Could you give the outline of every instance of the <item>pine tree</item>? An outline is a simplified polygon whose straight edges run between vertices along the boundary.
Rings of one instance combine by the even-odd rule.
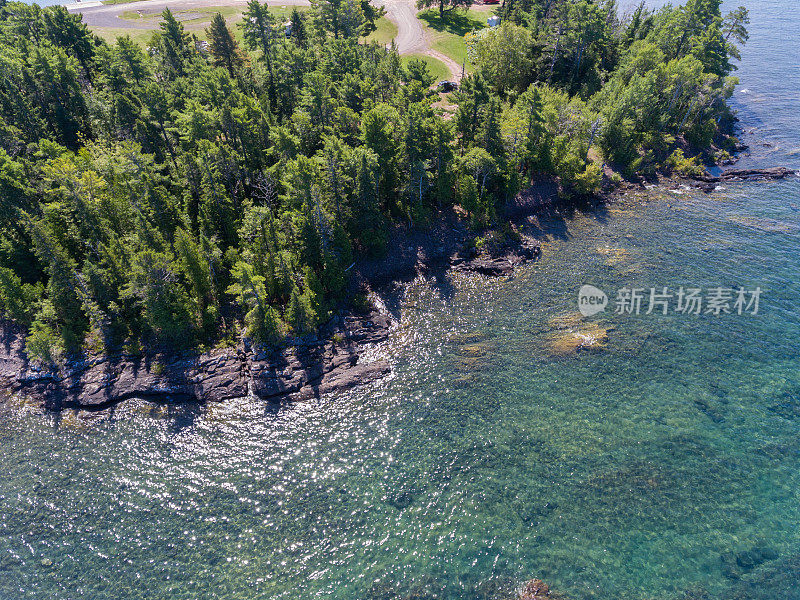
[[[224,19],[220,13],[215,13],[211,21],[210,26],[206,31],[208,39],[210,53],[213,59],[213,63],[217,66],[225,67],[228,71],[231,77],[234,78],[238,69],[244,62],[241,52],[236,41],[228,28]]]
[[[252,265],[239,261],[234,266],[231,273],[233,282],[227,289],[227,293],[236,297],[241,306],[247,310],[245,320],[247,327],[247,335],[255,341],[264,344],[269,344],[275,342],[281,333],[280,319],[276,312],[268,303],[264,277],[256,274]]]
[[[141,83],[148,75],[148,63],[147,58],[141,46],[134,41],[130,36],[126,35],[118,37],[114,50],[115,56],[119,62],[125,66],[125,71],[133,80],[137,84]]]
[[[302,48],[305,48],[307,44],[307,34],[305,21],[305,17],[294,7],[292,10],[290,18],[291,28],[291,36],[295,41],[296,44]]]
[[[436,119],[434,126],[432,161],[434,169],[433,193],[439,206],[443,205],[452,199],[454,184],[453,170],[454,154],[452,146],[453,137],[452,128],[449,123]]]
[[[362,34],[366,36],[368,35],[377,29],[376,21],[386,15],[386,9],[384,6],[378,7],[373,6],[370,0],[360,0],[360,5],[362,13],[364,17],[364,25]]]
[[[439,14],[439,18],[443,20],[446,13],[458,8],[468,9],[473,4],[473,0],[417,0],[417,9],[428,8],[435,6],[438,8]]]
[[[11,269],[0,267],[0,316],[9,318],[24,326],[30,325],[35,304],[41,294],[42,290],[30,284],[23,282]]]
[[[257,0],[249,0],[247,9],[243,14],[243,19],[240,25],[247,47],[251,50],[261,49],[263,58],[266,63],[269,74],[269,83],[270,103],[274,106],[277,98],[275,82],[275,76],[273,64],[275,39],[277,35],[275,21],[266,4],[262,4]]]
[[[167,254],[149,250],[143,250],[134,257],[129,281],[123,292],[123,298],[130,298],[140,307],[145,330],[158,341],[177,346],[186,345],[192,341],[194,330],[191,315],[191,302],[183,286],[179,284],[173,265],[173,257]]]
[[[89,78],[93,78],[95,67],[94,61],[96,44],[94,37],[82,20],[82,16],[78,14],[71,14],[62,6],[52,6],[45,9],[42,14],[44,23],[44,33],[53,44],[63,49],[77,60],[81,66],[84,74]]]
[[[194,302],[196,307],[197,322],[204,328],[210,327],[214,322],[217,314],[218,306],[213,282],[212,267],[203,249],[201,244],[197,243],[190,234],[183,229],[177,229],[175,236],[175,251],[177,255],[180,271],[187,279],[191,288]]]
[[[361,4],[355,0],[311,0],[313,17],[318,34],[322,37],[331,33],[335,39],[357,37],[363,32],[365,20]]]
[[[76,270],[77,265],[46,222],[31,222],[30,232],[38,258],[45,265],[49,278],[47,284],[47,296],[53,317],[63,326],[59,333],[63,342],[63,347],[68,351],[75,351],[80,345],[88,324],[82,309],[82,304],[77,292]],[[47,321],[53,321],[48,314]]]
[[[186,64],[193,52],[189,35],[185,32],[182,24],[177,21],[169,8],[165,8],[162,14],[162,21],[160,25],[161,34],[157,37],[161,54],[162,68],[170,78],[180,77],[186,74]]]
[[[86,102],[79,81],[75,60],[69,57],[63,50],[49,46],[37,46],[31,58],[33,63],[33,74],[38,88],[37,93],[40,100],[40,110],[54,133],[57,140],[70,148],[78,148],[80,137],[91,138],[91,128],[87,118]]]

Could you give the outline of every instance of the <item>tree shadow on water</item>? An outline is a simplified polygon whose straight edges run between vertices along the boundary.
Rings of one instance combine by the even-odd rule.
[[[170,434],[175,435],[182,434],[185,430],[193,428],[197,420],[202,414],[204,407],[199,403],[183,403],[179,404],[167,404],[167,416],[169,420],[168,430]]]
[[[543,237],[568,241],[572,236],[569,230],[570,222],[580,215],[588,216],[599,223],[606,224],[609,218],[609,212],[607,207],[604,203],[590,200],[579,200],[562,201],[541,207],[535,211],[535,219],[528,219],[527,225],[537,238]]]
[[[442,300],[449,300],[454,296],[455,290],[451,280],[444,269],[441,269],[434,272],[431,282],[431,286],[439,295]]]

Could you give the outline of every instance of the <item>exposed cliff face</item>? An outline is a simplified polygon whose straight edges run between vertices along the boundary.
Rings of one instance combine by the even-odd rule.
[[[391,371],[386,361],[364,362],[363,355],[366,346],[387,339],[392,320],[386,315],[374,312],[364,316],[349,315],[335,318],[324,330],[325,338],[295,343],[283,349],[269,352],[242,344],[235,348],[214,350],[203,354],[160,355],[143,357],[94,355],[79,361],[71,361],[57,371],[44,371],[29,364],[25,353],[23,336],[8,325],[0,327],[0,389],[7,393],[25,396],[49,409],[76,408],[95,410],[105,408],[130,398],[139,397],[161,402],[193,402],[220,401],[252,394],[269,401],[305,399],[336,390],[356,386],[376,379]]]

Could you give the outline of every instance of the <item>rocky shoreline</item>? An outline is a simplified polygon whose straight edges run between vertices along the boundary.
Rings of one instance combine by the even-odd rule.
[[[388,360],[367,358],[368,351],[388,338],[395,321],[379,300],[380,309],[373,307],[363,315],[344,310],[322,327],[316,335],[290,339],[277,349],[266,349],[253,346],[246,340],[239,340],[235,347],[219,348],[201,353],[160,352],[142,356],[126,354],[111,355],[98,353],[67,361],[54,370],[28,363],[23,333],[11,323],[0,321],[0,397],[15,396],[51,411],[67,409],[95,412],[110,408],[128,399],[140,398],[161,404],[219,402],[249,395],[270,402],[306,400],[331,392],[363,385],[387,375],[392,370]],[[421,274],[448,270],[494,276],[508,275],[517,265],[540,258],[541,249],[534,239],[514,233],[479,249],[473,245],[475,235],[453,212],[440,215],[436,225],[424,231],[399,226],[393,231],[389,250],[381,260],[361,260],[354,270],[353,291],[372,294],[389,292],[400,282],[412,280]],[[519,223],[535,212],[558,202],[558,194],[549,188],[533,201],[515,199],[507,209],[514,211],[512,219]]]
[[[250,395],[271,402],[308,399],[375,381],[392,371],[389,363],[384,359],[366,360],[366,349],[386,340],[395,321],[386,310],[372,309],[364,315],[342,312],[321,328],[318,335],[292,340],[277,349],[267,350],[253,347],[244,339],[232,348],[220,348],[202,353],[165,353],[146,356],[96,354],[69,361],[56,370],[47,370],[28,363],[22,334],[9,323],[0,323],[0,396],[17,395],[48,410],[74,409],[93,411],[106,409],[130,398],[144,398],[158,403],[217,402]],[[504,234],[481,249],[474,244],[475,237],[459,216],[451,212],[437,216],[436,226],[423,231],[399,226],[392,232],[389,251],[382,259],[358,261],[352,286],[361,291],[388,290],[399,283],[436,271],[472,272],[487,276],[509,275],[516,266],[541,257],[541,249],[535,238],[521,234],[525,221],[541,211],[557,210],[560,203],[557,186],[544,181],[517,196],[503,209],[510,223],[511,235]],[[709,193],[721,182],[778,179],[796,175],[792,170],[779,167],[768,169],[728,169],[717,176],[703,175],[688,178],[693,186]],[[596,200],[608,201],[608,194]]]
[[[9,322],[0,322],[0,397],[16,396],[51,411],[67,409],[95,412],[110,408],[128,399],[139,398],[162,404],[218,402],[249,395],[270,402],[306,400],[331,392],[363,385],[387,375],[392,369],[385,359],[366,359],[367,351],[388,338],[395,321],[385,309],[372,308],[365,314],[344,312],[334,317],[315,335],[292,339],[277,349],[259,348],[242,339],[235,347],[214,349],[203,353],[159,353],[143,356],[124,354],[111,355],[99,353],[67,361],[54,370],[28,363],[23,333]],[[441,268],[493,276],[509,274],[516,265],[540,257],[540,248],[526,239],[515,240],[492,253],[479,252],[465,244],[469,236],[466,229],[455,234],[446,248],[453,252],[444,257],[430,251],[430,243],[415,249],[414,261],[382,266],[395,282],[416,277],[419,273]],[[361,265],[354,279],[363,291],[385,288],[388,281]],[[398,257],[399,253],[389,251],[388,256]]]
[[[236,347],[215,349],[204,353],[159,353],[144,356],[95,354],[67,361],[57,369],[51,370],[29,363],[25,351],[24,335],[9,322],[0,323],[0,397],[16,396],[52,411],[71,409],[94,412],[110,408],[128,399],[141,398],[158,403],[193,403],[218,402],[250,395],[269,402],[306,400],[331,392],[355,387],[380,379],[392,370],[387,360],[368,360],[365,356],[368,350],[388,338],[395,320],[386,310],[373,308],[365,314],[346,312],[336,316],[315,335],[296,338],[276,349],[255,348],[246,340],[240,340]],[[508,275],[516,265],[540,257],[540,247],[527,239],[515,240],[492,253],[475,251],[466,244],[467,230],[454,236],[446,248],[453,252],[444,256],[419,248],[415,248],[414,260],[384,267],[384,277],[378,277],[362,266],[355,278],[362,290],[385,289],[388,283],[414,278],[420,273],[449,267],[460,272],[474,272],[489,276]],[[390,272],[392,281],[383,280]]]
[[[365,361],[363,352],[372,345],[383,341],[388,337],[392,321],[388,315],[375,311],[363,315],[348,314],[335,318],[322,329],[321,336],[296,340],[286,347],[270,351],[254,348],[243,342],[234,348],[222,348],[199,354],[159,354],[143,357],[122,354],[115,356],[97,354],[78,361],[69,361],[57,370],[43,370],[27,362],[22,335],[7,325],[0,329],[0,388],[8,395],[19,395],[49,410],[74,409],[93,411],[105,409],[131,398],[142,398],[161,403],[197,402],[217,402],[250,395],[269,401],[308,399],[326,393],[367,383],[383,376],[391,370],[389,364],[384,360]]]

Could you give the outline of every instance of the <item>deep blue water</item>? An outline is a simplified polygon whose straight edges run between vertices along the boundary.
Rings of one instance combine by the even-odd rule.
[[[156,407],[143,402],[128,402],[103,419],[86,422],[69,413],[43,416],[30,407],[3,407],[0,430],[0,598],[72,599],[315,598],[487,598],[521,580],[539,576],[571,598],[659,599],[800,598],[800,284],[800,181],[796,179],[762,184],[732,184],[712,195],[655,191],[591,214],[556,215],[539,223],[545,256],[509,279],[451,276],[417,283],[390,306],[402,320],[390,343],[375,351],[393,359],[393,376],[371,387],[277,409],[249,399],[202,408]],[[765,0],[748,3],[753,21],[734,103],[751,153],[740,165],[800,167],[800,76],[797,14]],[[576,322],[576,292],[586,282],[612,293],[622,287],[760,287],[763,291],[758,315],[604,315]],[[554,353],[554,345],[574,331],[596,332],[609,329],[605,349],[568,356]]]

